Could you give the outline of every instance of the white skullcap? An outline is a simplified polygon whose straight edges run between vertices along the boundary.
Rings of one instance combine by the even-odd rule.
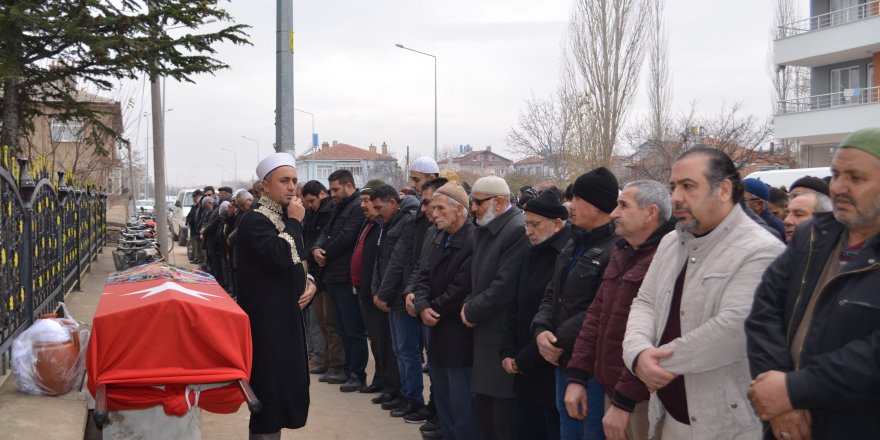
[[[261,161],[257,166],[256,171],[257,176],[262,180],[272,171],[282,166],[296,167],[295,157],[287,153],[279,152],[268,156]]]
[[[410,170],[427,174],[438,173],[440,172],[439,167],[436,161],[432,158],[425,156],[427,157],[421,157],[415,160],[411,165]]]
[[[478,193],[495,196],[510,196],[510,190],[506,180],[496,176],[487,176],[478,179],[472,187],[472,193]]]
[[[220,213],[225,212],[230,204],[230,202],[228,201],[223,201],[220,206],[219,211]]]

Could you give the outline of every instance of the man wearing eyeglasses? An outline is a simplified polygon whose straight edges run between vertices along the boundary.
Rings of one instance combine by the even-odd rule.
[[[514,375],[514,389],[517,399],[517,415],[516,420],[518,439],[550,439],[559,438],[559,416],[555,402],[555,368],[541,356],[535,340],[530,331],[530,326],[553,274],[553,270],[558,257],[571,239],[571,229],[567,221],[568,211],[556,193],[547,189],[525,204],[525,233],[532,243],[519,278],[516,293],[517,297],[509,313],[507,333],[501,349],[502,367],[509,374]]]
[[[577,230],[557,260],[553,277],[547,287],[531,328],[539,351],[546,361],[556,366],[556,405],[560,415],[560,431],[562,439],[602,438],[602,411],[590,411],[585,419],[570,417],[564,402],[567,380],[565,370],[569,361],[586,312],[597,292],[616,237],[610,215],[617,205],[618,181],[607,168],[599,167],[578,177],[572,188],[573,195],[569,220]],[[588,405],[592,408],[604,408],[604,390],[592,377],[587,386]]]
[[[474,405],[478,431],[480,439],[516,439],[514,422],[516,403],[513,388],[513,377],[502,369],[499,354],[501,343],[506,331],[506,323],[508,311],[516,297],[516,286],[530,243],[523,232],[525,228],[522,211],[511,205],[509,185],[502,178],[495,176],[487,176],[477,180],[471,190],[470,211],[474,214],[478,226],[475,235],[472,269],[472,291],[466,298],[461,313],[461,320],[466,326],[474,328],[473,361],[471,383],[471,391],[475,393]]]

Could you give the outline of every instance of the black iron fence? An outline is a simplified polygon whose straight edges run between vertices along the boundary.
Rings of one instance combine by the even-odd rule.
[[[106,233],[106,195],[93,186],[76,186],[60,172],[55,176],[45,169],[28,172],[28,160],[15,159],[8,148],[0,147],[0,378],[9,371],[12,341],[42,314],[56,312],[59,303],[72,291],[79,289],[83,274],[90,270],[90,265],[104,245]]]

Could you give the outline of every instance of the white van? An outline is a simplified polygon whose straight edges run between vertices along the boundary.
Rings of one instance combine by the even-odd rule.
[[[779,188],[784,186],[786,189],[790,189],[791,184],[802,177],[809,176],[823,178],[831,175],[830,167],[819,167],[815,168],[808,168],[786,169],[763,171],[758,171],[750,174],[745,178],[754,178],[760,180],[769,186]]]
[[[187,245],[188,235],[188,228],[186,224],[186,218],[190,210],[193,203],[193,194],[196,189],[185,189],[179,191],[173,207],[169,221],[169,227],[171,230],[172,238],[177,241],[182,246]]]

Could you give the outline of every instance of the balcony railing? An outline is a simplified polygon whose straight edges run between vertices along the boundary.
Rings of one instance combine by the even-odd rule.
[[[778,27],[777,39],[781,39],[794,36],[809,32],[820,30],[866,19],[871,17],[880,15],[880,0],[873,0],[862,4],[847,8],[830,12],[805,19],[786,24]]]
[[[843,91],[825,94],[792,99],[778,102],[777,115],[794,113],[825,109],[838,107],[851,106],[880,102],[880,85],[879,87],[847,89]]]

